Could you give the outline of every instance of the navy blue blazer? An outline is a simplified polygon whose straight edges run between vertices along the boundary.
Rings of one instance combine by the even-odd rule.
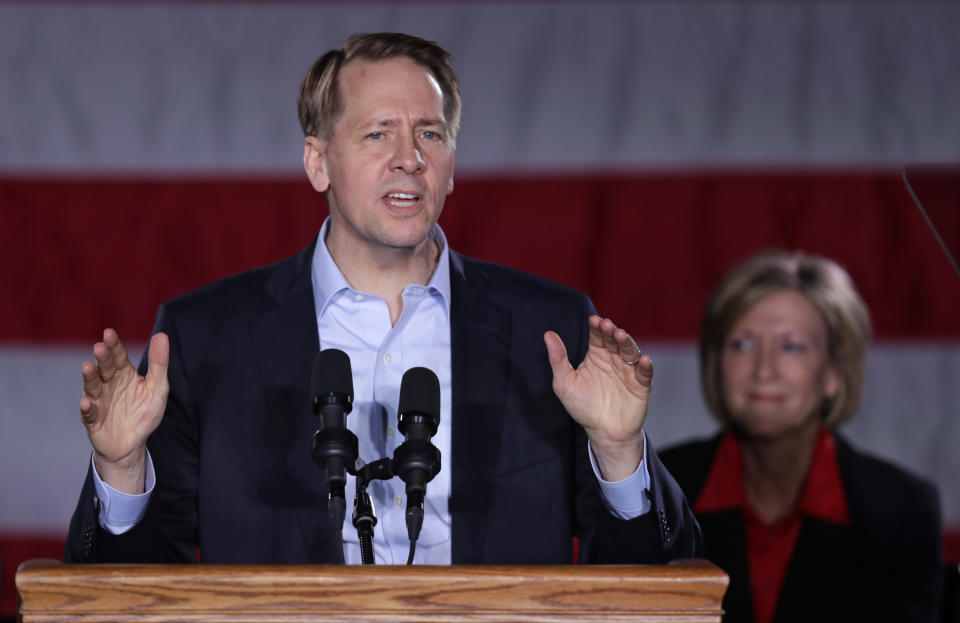
[[[127,534],[114,536],[98,528],[95,490],[89,472],[71,523],[65,557],[68,562],[190,562],[245,563],[329,563],[337,560],[326,510],[326,483],[309,450],[317,422],[311,410],[310,371],[319,343],[310,274],[315,241],[301,253],[276,264],[241,273],[166,302],[160,307],[154,332],[165,331],[171,339],[170,396],[162,423],[148,441],[158,481],[145,518]],[[585,356],[592,305],[586,296],[544,279],[490,263],[473,260],[451,251],[452,447],[452,496],[450,501],[453,563],[570,563],[574,537],[580,542],[580,561],[654,563],[701,555],[701,533],[685,498],[652,449],[647,449],[653,511],[631,521],[617,520],[605,510],[587,457],[585,432],[567,414],[551,389],[552,377],[542,336],[550,328],[562,337],[574,363]]]

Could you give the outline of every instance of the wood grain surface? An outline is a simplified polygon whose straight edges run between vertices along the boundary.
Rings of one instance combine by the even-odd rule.
[[[22,564],[15,576],[20,602],[20,618],[24,623],[62,621],[105,622],[133,621],[248,622],[261,621],[419,621],[424,620],[483,621],[720,621],[722,598],[729,580],[721,570],[705,561],[691,560],[664,566],[410,566],[150,565],[69,565],[49,560],[33,560]]]

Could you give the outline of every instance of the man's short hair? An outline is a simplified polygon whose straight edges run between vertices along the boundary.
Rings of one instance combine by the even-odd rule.
[[[725,426],[732,422],[725,405],[722,387],[721,356],[728,336],[733,327],[753,306],[771,294],[786,290],[795,291],[807,298],[820,313],[826,327],[828,356],[838,375],[839,383],[836,395],[822,406],[823,423],[831,429],[852,418],[860,404],[864,378],[864,359],[871,332],[869,312],[847,272],[833,260],[800,252],[789,253],[777,250],[755,255],[732,270],[716,288],[707,305],[700,328],[699,351],[702,390],[709,410]]]
[[[338,79],[341,68],[354,59],[375,61],[401,57],[409,58],[430,70],[437,81],[443,95],[444,116],[448,134],[447,139],[454,145],[459,129],[461,110],[461,96],[458,79],[450,63],[451,55],[437,44],[414,36],[400,33],[369,33],[354,35],[347,39],[340,49],[328,51],[315,62],[302,81],[298,98],[298,112],[300,124],[305,136],[314,136],[328,141],[332,136],[334,127],[343,107]]]

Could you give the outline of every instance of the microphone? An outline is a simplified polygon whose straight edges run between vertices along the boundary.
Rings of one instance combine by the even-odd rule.
[[[425,367],[416,367],[405,371],[401,381],[398,414],[398,429],[406,439],[395,450],[393,458],[393,473],[401,478],[406,485],[407,502],[406,515],[407,531],[411,544],[410,553],[407,564],[412,564],[415,544],[422,526],[424,498],[427,484],[441,470],[441,452],[431,443],[430,438],[436,434],[440,419],[440,395],[439,382],[435,373]]]
[[[314,434],[311,454],[315,462],[323,468],[329,492],[328,508],[336,532],[340,537],[345,514],[345,495],[346,473],[356,474],[356,462],[358,455],[358,441],[356,435],[346,428],[346,416],[352,410],[353,388],[350,360],[346,353],[337,349],[320,350],[314,360],[311,381],[311,391],[313,398],[313,412],[319,416],[320,428]]]

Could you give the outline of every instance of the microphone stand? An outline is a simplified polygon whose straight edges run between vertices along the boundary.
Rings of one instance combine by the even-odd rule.
[[[352,519],[353,525],[357,529],[360,546],[362,564],[375,564],[374,547],[374,527],[377,522],[374,507],[366,488],[371,480],[390,480],[393,476],[392,461],[389,457],[380,459],[368,464],[362,464],[361,460],[357,461],[356,490]]]
[[[328,514],[331,520],[337,547],[339,564],[344,564],[342,536],[342,528],[345,515],[345,496],[346,472],[352,475],[356,473],[355,465],[357,458],[358,441],[356,436],[346,428],[325,427],[315,432],[313,440],[312,455],[315,461],[324,468],[328,487]]]
[[[381,458],[367,465],[358,457],[358,438],[346,426],[346,416],[352,409],[353,387],[349,357],[339,349],[324,349],[315,357],[311,381],[314,413],[319,416],[320,427],[313,436],[311,456],[323,470],[329,494],[328,509],[338,553],[338,563],[344,564],[342,531],[345,514],[345,487],[348,474],[356,476],[354,508],[352,522],[358,533],[362,564],[375,564],[374,530],[377,520],[373,503],[366,489],[371,480],[390,480],[395,474],[405,482],[407,495],[406,522],[410,548],[407,564],[413,563],[416,544],[423,522],[426,485],[441,470],[440,452],[429,440],[437,432],[440,416],[440,389],[436,374],[427,368],[417,367],[406,370],[401,381],[397,428],[406,439],[394,451],[393,458]]]

